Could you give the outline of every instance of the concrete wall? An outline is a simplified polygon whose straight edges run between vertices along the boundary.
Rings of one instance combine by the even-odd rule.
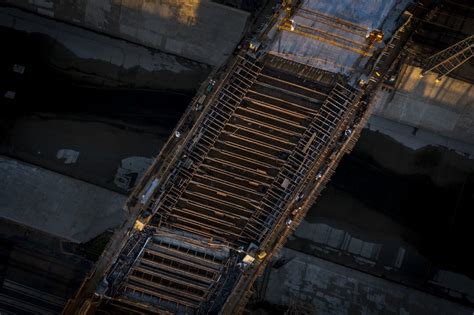
[[[422,78],[420,77],[421,69],[413,66],[408,66],[398,87],[392,96],[390,92],[382,91],[378,94],[379,99],[374,114],[404,124],[418,128],[428,130],[440,135],[472,144],[474,143],[474,85],[448,77],[437,83],[435,74],[428,74]]]
[[[119,226],[125,219],[126,213],[122,207],[126,200],[126,196],[53,172],[31,165],[0,156],[0,211],[1,217],[74,242],[86,242],[108,229]]]
[[[285,248],[280,253],[281,257],[288,262],[279,268],[271,268],[264,296],[265,301],[278,305],[294,305],[302,307],[313,314],[439,314],[472,314],[472,309],[448,301],[404,286],[360,272],[311,256]]]
[[[26,33],[37,43],[41,43],[41,49],[36,52],[38,57],[58,70],[63,72],[76,81],[82,81],[100,86],[106,86],[132,88],[143,88],[189,92],[194,91],[203,80],[207,77],[211,70],[210,66],[178,56],[149,49],[139,45],[95,33],[91,31],[39,16],[13,8],[0,8],[0,27],[2,26]]]
[[[162,0],[158,1],[140,0],[0,0],[0,4],[10,5],[26,9],[40,14],[88,28],[99,32],[128,40],[196,61],[215,66],[221,64],[232,51],[242,35],[249,13],[215,3],[208,0]]]

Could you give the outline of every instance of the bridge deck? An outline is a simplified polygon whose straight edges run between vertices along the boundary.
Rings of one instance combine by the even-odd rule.
[[[295,153],[309,150],[309,145],[302,146],[302,141],[315,141],[315,136],[308,137],[308,128],[319,118],[321,132],[335,126],[334,121],[340,119],[343,112],[338,112],[335,107],[327,111],[327,101],[330,96],[334,97],[334,74],[317,72],[317,76],[297,77],[281,68],[282,60],[270,55],[257,62],[250,56],[238,57],[238,62],[228,80],[216,94],[216,99],[192,138],[185,145],[185,152],[177,162],[173,174],[161,187],[166,187],[160,197],[152,196],[148,206],[152,214],[148,225],[158,230],[172,231],[177,239],[172,242],[151,235],[134,263],[122,265],[123,277],[119,282],[116,296],[146,303],[177,312],[193,313],[204,303],[217,299],[216,290],[224,284],[220,277],[231,273],[230,256],[217,258],[211,243],[216,241],[236,250],[264,237],[285,208],[279,196],[295,194],[293,182],[288,190],[290,164],[295,163]],[[199,248],[199,239],[206,244]],[[327,139],[328,135],[320,134]]]
[[[315,89],[318,83],[297,78],[279,70],[269,62],[254,63],[249,57],[243,57],[227,84],[219,93],[214,111],[209,114],[210,118],[198,134],[199,138],[188,155],[196,167],[183,177],[183,188],[158,210],[151,224],[185,231],[213,239],[221,239],[235,248],[249,243],[252,232],[247,230],[270,187],[301,139],[310,123],[315,118],[332,87],[319,83],[320,89]],[[193,159],[196,154],[199,158]]]
[[[112,298],[108,303],[125,304],[155,312],[165,310],[180,314],[195,314],[201,311],[213,313],[222,309],[223,305],[233,312],[248,298],[250,285],[266,263],[265,256],[272,257],[289,233],[302,218],[310,203],[328,180],[341,157],[355,142],[353,134],[360,134],[367,109],[368,91],[374,90],[381,80],[380,73],[394,57],[390,53],[400,39],[397,34],[391,41],[377,59],[369,77],[366,90],[362,92],[348,85],[349,78],[336,71],[331,72],[299,62],[293,58],[285,58],[277,51],[266,51],[258,56],[244,49],[228,64],[225,73],[213,91],[212,83],[197,97],[176,130],[179,140],[172,135],[167,145],[131,199],[130,205],[141,210],[139,218],[145,227],[135,229],[105,277],[108,284],[106,295]],[[308,20],[334,28],[333,33],[345,32],[345,37],[356,38],[362,44],[365,29],[345,20],[340,30],[326,15],[312,12]],[[279,46],[278,40],[273,38],[272,46]],[[350,43],[340,35],[337,40]],[[344,50],[340,54],[353,54]],[[203,114],[196,113],[204,108]]]

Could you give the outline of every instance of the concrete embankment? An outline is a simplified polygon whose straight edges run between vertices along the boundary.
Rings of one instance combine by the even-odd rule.
[[[227,59],[242,35],[250,13],[207,0],[165,0],[157,1],[135,0],[79,0],[37,0],[33,1],[25,0],[1,0],[0,4],[21,8],[37,14],[84,28],[106,35],[125,40],[147,47],[155,49],[201,63],[213,66],[219,65]],[[88,46],[81,45],[84,50]]]
[[[1,54],[17,63],[22,63],[22,58],[33,58],[51,66],[61,75],[67,79],[97,86],[179,91],[191,94],[196,88],[209,74],[212,67],[208,65],[179,56],[148,48],[122,40],[103,35],[84,29],[12,8],[0,8],[0,30],[4,41],[9,43],[7,48],[2,49]],[[34,56],[28,53],[33,50],[37,53]]]

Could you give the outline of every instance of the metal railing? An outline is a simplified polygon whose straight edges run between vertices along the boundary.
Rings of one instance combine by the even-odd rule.
[[[453,71],[469,60],[474,54],[474,34],[465,39],[437,53],[429,58],[423,68],[422,75],[432,72],[438,74],[437,79],[439,80]]]

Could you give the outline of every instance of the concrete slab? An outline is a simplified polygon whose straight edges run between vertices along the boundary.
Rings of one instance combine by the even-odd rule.
[[[382,29],[386,34],[392,33],[396,26],[394,22],[410,1],[380,1],[376,0],[342,1],[335,2],[328,0],[321,1],[305,0],[294,14],[293,19],[297,31],[300,26],[307,30],[302,33],[308,33],[310,29],[315,30],[317,36],[327,36],[320,33],[329,34],[329,39],[338,42],[337,37],[342,38],[346,44],[342,45],[319,40],[306,35],[291,31],[273,32],[278,37],[270,49],[271,53],[305,64],[332,72],[348,74],[353,72],[357,68],[362,68],[369,58],[362,56],[361,50],[371,53],[365,36],[373,29]],[[346,29],[337,22],[336,18],[345,20],[356,25],[360,30],[356,32]],[[339,26],[330,25],[331,21]],[[365,29],[367,33],[359,33]],[[330,18],[320,18],[325,16]]]
[[[28,164],[0,156],[0,216],[7,219],[60,237],[78,243],[86,242],[108,229],[119,226],[125,219],[126,213],[123,209],[126,197],[99,187]]]
[[[450,302],[416,290],[410,289],[392,282],[363,273],[308,255],[290,249],[284,248],[281,252],[281,256],[287,263],[280,267],[271,269],[264,300],[273,304],[284,305],[306,305],[311,307],[314,314],[435,314],[472,314],[473,310],[467,307]]]

